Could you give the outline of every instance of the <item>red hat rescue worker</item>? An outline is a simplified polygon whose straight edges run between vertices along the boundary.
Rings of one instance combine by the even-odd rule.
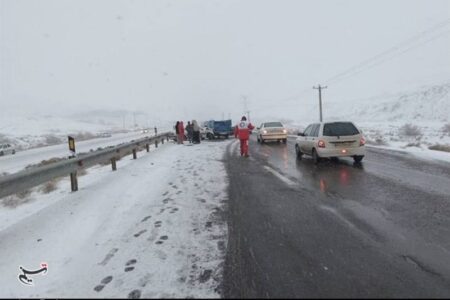
[[[248,142],[250,134],[250,131],[254,129],[254,126],[249,122],[247,122],[246,116],[242,116],[241,121],[235,126],[234,135],[235,133],[235,138],[239,138],[240,142],[240,148],[241,156],[249,157],[248,150]]]

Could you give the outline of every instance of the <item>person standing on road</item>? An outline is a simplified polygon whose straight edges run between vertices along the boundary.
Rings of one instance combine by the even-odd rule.
[[[193,133],[193,143],[196,144],[200,144],[200,129],[199,125],[198,125],[196,120],[194,120],[192,121]]]
[[[179,135],[179,123],[181,122],[177,121],[175,127],[175,131],[176,135],[177,143],[180,144]]]
[[[254,129],[254,126],[249,122],[247,122],[247,120],[245,116],[243,116],[240,121],[235,128],[235,138],[239,138],[240,142],[240,150],[241,156],[249,157],[248,148],[248,142],[250,135],[250,131]]]
[[[187,136],[189,143],[192,143],[193,141],[193,126],[189,120],[188,123],[185,129],[186,129],[187,135]]]
[[[178,134],[179,144],[183,144],[184,140],[185,140],[184,131],[184,126],[183,121],[180,121],[178,125]]]

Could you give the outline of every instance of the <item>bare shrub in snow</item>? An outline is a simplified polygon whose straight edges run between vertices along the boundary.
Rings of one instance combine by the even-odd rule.
[[[55,157],[50,159],[41,161],[40,163],[28,165],[25,169],[28,169],[43,166],[51,164],[64,160],[64,158],[61,158]]]
[[[374,145],[383,146],[388,145],[388,144],[383,138],[379,137],[378,137],[374,139],[366,139],[366,143],[370,145]]]
[[[64,141],[61,138],[55,135],[51,134],[44,136],[45,140],[45,144],[48,145],[55,145],[60,144]]]
[[[42,186],[41,191],[45,194],[47,194],[51,192],[56,190],[57,188],[57,184],[59,180],[55,179],[52,180],[46,183]]]
[[[428,147],[430,150],[434,150],[446,152],[450,152],[450,145],[435,144],[437,145],[433,145]]]
[[[444,125],[442,129],[442,130],[445,134],[450,135],[450,123],[448,123]]]
[[[405,147],[419,147],[419,149],[421,144],[419,143],[407,143],[409,144],[405,145]]]
[[[400,135],[408,137],[416,137],[421,135],[422,134],[420,129],[418,126],[410,124],[406,124],[401,127],[400,126],[399,133]]]
[[[82,141],[96,138],[97,136],[94,134],[90,132],[81,132],[71,135],[74,139],[78,141]]]

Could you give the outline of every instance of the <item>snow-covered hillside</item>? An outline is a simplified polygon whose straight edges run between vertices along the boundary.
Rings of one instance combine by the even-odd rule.
[[[58,144],[66,141],[68,135],[74,135],[80,140],[95,138],[99,134],[103,132],[118,133],[129,132],[140,128],[157,126],[160,130],[168,130],[171,126],[166,122],[164,123],[159,120],[148,120],[144,118],[142,114],[123,111],[103,111],[99,110],[73,114],[69,115],[53,115],[31,114],[15,111],[5,110],[0,113],[0,143],[8,143],[12,144],[19,150],[42,146]]]

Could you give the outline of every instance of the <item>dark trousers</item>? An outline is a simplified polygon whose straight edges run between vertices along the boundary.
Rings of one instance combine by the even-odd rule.
[[[198,131],[194,131],[193,134],[193,143],[200,143],[200,132]]]

